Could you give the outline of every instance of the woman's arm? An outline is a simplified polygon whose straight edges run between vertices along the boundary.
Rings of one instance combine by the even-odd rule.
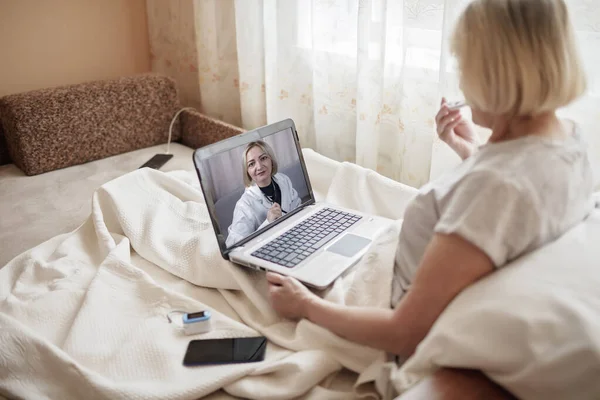
[[[450,109],[445,98],[442,98],[441,106],[435,118],[437,133],[440,139],[446,143],[464,160],[471,156],[476,152],[479,145],[479,139],[477,134],[474,129],[473,123],[469,120],[464,118],[459,109]]]
[[[457,235],[448,235],[436,234],[428,246],[412,286],[394,310],[360,307],[350,307],[329,302],[321,299],[314,295],[294,279],[273,274],[268,275],[273,306],[281,315],[292,318],[306,318],[319,325],[346,339],[406,357],[411,355],[420,341],[424,338],[437,318],[456,295],[468,286],[493,271],[493,265],[488,256],[476,247]]]
[[[234,210],[231,224],[228,229],[228,236],[226,240],[226,246],[231,246],[254,232],[262,226],[257,226],[253,213],[251,201],[245,201],[242,197],[236,204]],[[266,225],[269,222],[265,221],[262,225]]]
[[[286,174],[280,173],[281,180],[285,182],[285,187],[281,190],[286,190],[286,197],[289,196],[289,204],[285,204],[281,204],[282,208],[284,208],[285,212],[290,212],[295,209],[301,204],[301,200],[299,197],[298,192],[294,188],[291,180]],[[284,182],[281,182],[281,185],[284,185]],[[282,197],[282,203],[284,202]],[[283,192],[281,196],[283,197]]]

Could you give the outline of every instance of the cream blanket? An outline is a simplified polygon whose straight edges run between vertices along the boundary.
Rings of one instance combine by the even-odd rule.
[[[381,352],[348,342],[307,321],[293,322],[281,319],[272,310],[267,300],[264,274],[233,265],[220,257],[203,198],[192,172],[165,173],[146,169],[129,173],[102,186],[94,195],[91,216],[81,227],[71,233],[58,236],[15,258],[0,271],[0,394],[10,397],[71,399],[94,398],[195,399],[217,392],[248,398],[274,399],[283,398],[350,398],[358,394],[351,385],[366,380],[358,376],[381,357]],[[381,307],[388,307],[394,253],[400,224],[391,220],[389,228],[372,246],[360,263],[322,295],[332,302]],[[345,164],[336,171],[326,199],[336,203],[397,219],[414,192],[399,190],[398,185],[356,166]],[[189,339],[266,335],[270,340],[265,361],[260,363],[188,368],[181,364]],[[185,336],[165,318],[168,311],[175,310],[194,310],[209,308],[213,314],[213,331],[203,335]],[[370,190],[377,181],[380,185],[377,191]]]

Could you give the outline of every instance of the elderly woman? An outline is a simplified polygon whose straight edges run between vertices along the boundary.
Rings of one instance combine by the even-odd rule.
[[[555,110],[570,103],[583,93],[586,84],[564,0],[475,0],[467,7],[458,20],[451,42],[451,48],[458,60],[461,87],[475,124],[491,129],[492,133],[487,143],[479,147],[470,121],[465,120],[458,110],[451,110],[444,99],[436,118],[437,132],[464,160],[459,167],[423,187],[406,210],[400,235],[394,271],[392,310],[342,306],[322,300],[292,278],[268,273],[270,299],[277,313],[289,318],[306,318],[345,338],[404,357],[410,356],[448,304],[464,289],[515,259],[552,241],[586,218],[592,209],[592,172],[578,128],[573,123],[559,119]]]
[[[299,206],[301,202],[297,192],[292,186],[291,180],[284,173],[278,173],[278,162],[272,149],[265,141],[255,141],[248,144],[243,153],[242,166],[244,183],[246,187],[245,191],[235,206],[232,223],[229,228],[226,244],[229,247],[288,212]]]

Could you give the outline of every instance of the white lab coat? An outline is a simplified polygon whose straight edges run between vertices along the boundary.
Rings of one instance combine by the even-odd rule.
[[[253,183],[252,186],[246,188],[244,193],[237,202],[234,210],[232,223],[228,229],[228,235],[226,241],[226,246],[229,247],[254,232],[268,224],[267,217],[268,210],[272,207],[272,203],[265,196],[257,185]],[[286,212],[290,212],[300,205],[301,201],[296,190],[292,186],[291,180],[285,174],[277,173],[273,178],[278,185],[281,191],[281,208]]]

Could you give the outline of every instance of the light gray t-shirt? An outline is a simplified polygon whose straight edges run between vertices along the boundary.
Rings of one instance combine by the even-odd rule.
[[[500,267],[517,258],[557,238],[570,228],[585,219],[594,207],[592,198],[593,186],[593,175],[584,143],[576,129],[574,134],[565,141],[557,141],[537,136],[528,136],[504,142],[486,144],[454,170],[424,186],[406,209],[396,257],[392,290],[392,305],[395,306],[402,296],[409,288],[429,242],[435,233],[457,234],[476,246],[488,255],[496,267]]]

